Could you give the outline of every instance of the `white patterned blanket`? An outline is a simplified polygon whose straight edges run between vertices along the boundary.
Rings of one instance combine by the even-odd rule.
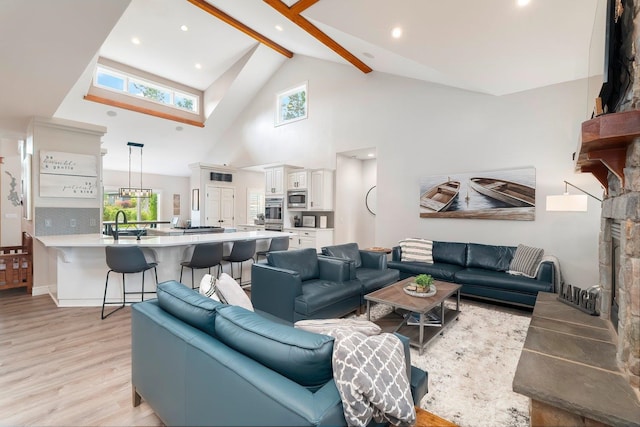
[[[414,424],[416,416],[407,375],[404,348],[399,338],[393,334],[385,333],[369,336],[362,333],[338,328],[329,334],[335,337],[332,362],[335,382],[342,400],[345,418],[349,426],[366,426],[373,418],[378,422],[386,421],[399,426],[410,426]]]

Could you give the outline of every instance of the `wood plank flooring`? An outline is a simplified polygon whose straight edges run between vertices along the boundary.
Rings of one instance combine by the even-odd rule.
[[[58,308],[48,295],[31,297],[22,289],[0,291],[0,425],[11,426],[33,425],[48,426],[161,426],[162,422],[145,402],[134,408],[131,402],[131,344],[130,309],[126,307],[104,320],[100,320],[100,307],[82,308]]]

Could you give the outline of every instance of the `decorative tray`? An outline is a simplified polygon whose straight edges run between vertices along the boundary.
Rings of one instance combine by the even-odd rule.
[[[415,288],[415,283],[410,283],[403,287],[404,292],[409,295],[417,297],[423,297],[421,298],[431,297],[435,295],[437,291],[436,285],[432,285],[429,292],[418,292],[414,290],[411,290],[411,287]]]

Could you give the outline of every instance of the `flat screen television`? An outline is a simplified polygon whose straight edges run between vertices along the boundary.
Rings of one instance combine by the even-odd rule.
[[[601,101],[603,113],[610,113],[618,111],[622,99],[632,81],[631,72],[633,57],[631,50],[631,44],[633,24],[633,0],[607,0],[606,23],[603,82],[599,95]]]

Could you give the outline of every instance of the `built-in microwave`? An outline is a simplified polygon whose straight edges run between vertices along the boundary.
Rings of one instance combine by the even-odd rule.
[[[306,190],[289,190],[287,193],[287,208],[294,208],[307,209],[308,195]]]

